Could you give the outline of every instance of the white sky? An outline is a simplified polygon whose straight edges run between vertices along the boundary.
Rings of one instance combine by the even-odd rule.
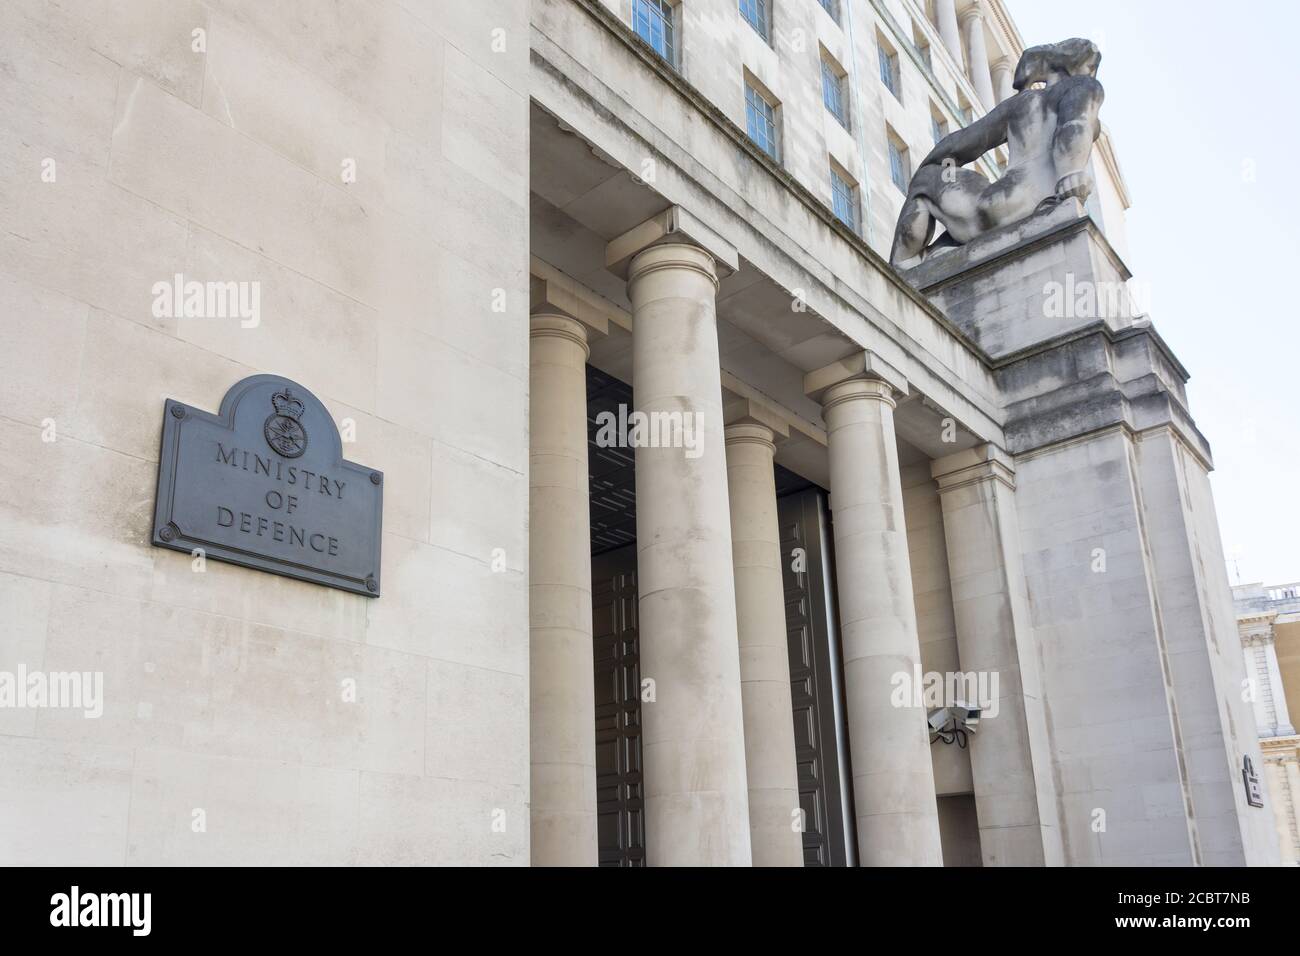
[[[1300,287],[1300,136],[1297,132],[1297,101],[1300,97],[1300,4],[1294,0],[1244,0],[1237,5],[1201,0],[1006,0],[1027,46],[1079,36],[1094,40],[1104,53],[1098,76],[1108,92],[1101,116],[1112,136],[1134,205],[1128,212],[1129,268],[1148,289],[1154,326],[1192,374],[1188,387],[1191,412],[1212,446],[1216,467],[1212,480],[1231,582],[1289,583],[1300,580],[1300,314],[1294,295]]]

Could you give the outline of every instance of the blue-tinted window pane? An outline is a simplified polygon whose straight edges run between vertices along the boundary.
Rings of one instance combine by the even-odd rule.
[[[774,159],[778,159],[777,137],[774,108],[753,88],[746,84],[745,91],[747,131],[750,138],[766,153]]]
[[[826,107],[847,130],[848,120],[847,107],[843,81],[829,62],[822,60],[822,79],[824,103]]]
[[[878,56],[881,81],[897,99],[899,97],[898,80],[897,57],[888,53],[884,47],[878,45]]]
[[[672,4],[665,0],[633,0],[633,22],[634,30],[667,61],[675,64],[675,57]]]
[[[908,187],[905,157],[902,152],[896,144],[891,140],[888,144],[891,174],[891,179],[900,190],[906,192]]]
[[[740,13],[765,40],[770,40],[769,28],[770,29],[769,0],[739,0]]]
[[[828,14],[837,22],[839,18],[836,0],[820,0],[821,4]]]
[[[858,206],[854,188],[832,168],[831,173],[833,209],[835,215],[856,233],[859,231],[858,214]]]
[[[932,135],[935,146],[947,135],[947,123],[932,114]]]

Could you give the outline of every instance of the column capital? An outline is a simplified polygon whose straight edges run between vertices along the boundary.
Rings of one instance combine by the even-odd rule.
[[[898,369],[870,350],[862,350],[836,362],[805,374],[803,383],[804,391],[810,397],[826,406],[829,391],[836,386],[855,381],[874,381],[888,385],[889,392],[883,396],[893,402],[893,392],[905,397],[909,392],[907,379]]]
[[[556,337],[568,340],[579,346],[584,352],[584,362],[590,355],[586,325],[577,319],[559,312],[541,312],[530,315],[530,339],[545,337]]]
[[[981,5],[977,2],[972,4],[964,10],[958,16],[959,22],[964,26],[968,25],[970,21],[977,19],[984,20],[984,12]]]
[[[716,260],[708,251],[693,243],[679,242],[661,242],[635,253],[628,262],[626,277],[629,284],[654,272],[665,270],[681,270],[698,273],[711,283],[715,294],[719,286],[719,277]]]
[[[846,403],[864,400],[874,400],[888,405],[891,409],[896,408],[893,388],[886,382],[876,379],[855,378],[837,383],[824,391],[821,400],[824,414],[835,407]]]
[[[731,275],[739,269],[738,251],[734,247],[696,217],[679,206],[672,206],[612,240],[606,245],[605,264],[608,269],[623,278],[630,280],[632,260],[640,253],[662,244],[669,244],[693,246],[708,254],[713,262],[714,280]]]
[[[724,430],[725,445],[729,447],[740,444],[755,444],[761,446],[770,454],[775,455],[775,434],[771,429],[764,425],[752,422],[741,422],[727,425]]]
[[[931,475],[938,483],[940,494],[981,481],[999,481],[1011,489],[1015,489],[1013,460],[1008,454],[991,444],[984,444],[932,461],[931,466]]]

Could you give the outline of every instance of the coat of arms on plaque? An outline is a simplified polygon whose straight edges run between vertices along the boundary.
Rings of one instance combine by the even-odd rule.
[[[285,389],[272,395],[272,403],[276,412],[267,418],[263,429],[265,438],[268,444],[274,451],[287,458],[298,458],[305,452],[307,445],[307,434],[300,420],[305,407],[302,401],[292,395],[289,389]]]

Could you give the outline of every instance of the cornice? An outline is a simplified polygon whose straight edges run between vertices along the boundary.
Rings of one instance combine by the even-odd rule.
[[[598,0],[567,0],[594,20],[648,68],[693,106],[754,163],[778,180],[811,213],[841,238],[884,278],[893,290],[909,299],[950,334],[957,343],[988,369],[992,369],[991,357],[923,294],[908,283],[888,261],[835,216],[831,208],[823,203],[783,167],[755,145],[743,130],[632,31],[630,27]],[[534,49],[531,53],[554,70],[561,72]],[[870,0],[874,7],[880,1]]]

